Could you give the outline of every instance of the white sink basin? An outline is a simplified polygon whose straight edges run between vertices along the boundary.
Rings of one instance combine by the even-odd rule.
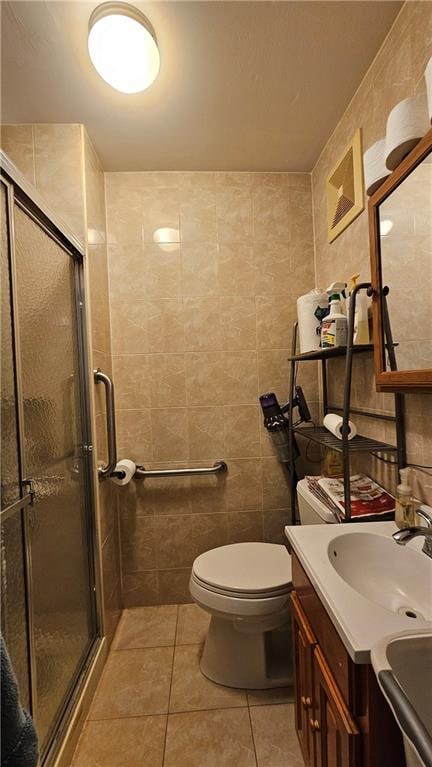
[[[368,600],[390,611],[413,619],[413,623],[426,620],[432,620],[432,574],[431,561],[425,554],[407,546],[398,546],[392,538],[370,532],[349,532],[330,539],[327,550],[328,557],[334,569],[345,582]]]
[[[299,560],[354,663],[369,663],[373,646],[383,637],[406,631],[432,631],[432,560],[421,551],[425,539],[418,537],[404,546],[399,546],[391,537],[398,530],[394,522],[364,522],[337,525],[327,524],[320,525],[286,526],[285,531],[292,550]]]

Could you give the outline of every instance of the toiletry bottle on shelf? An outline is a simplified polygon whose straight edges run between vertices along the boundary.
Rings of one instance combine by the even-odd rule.
[[[363,291],[359,291],[356,296],[354,324],[354,333],[353,340],[354,344],[370,344],[367,294]],[[348,303],[348,317],[351,310],[351,297],[352,291],[356,285],[361,274],[355,274],[350,278],[349,291],[350,295]]]
[[[409,475],[410,469],[407,467],[400,470],[400,482],[397,486],[396,492],[395,523],[399,529],[414,526],[416,523],[414,518],[415,514],[414,510],[415,506],[413,499],[411,486],[409,484]]]
[[[341,298],[339,294],[335,293],[330,296],[330,313],[323,319],[321,327],[321,346],[324,348],[333,348],[347,345],[347,318],[341,309]]]
[[[329,448],[326,448],[325,451],[323,463],[323,473],[325,477],[343,477],[343,472],[342,455],[338,452]]]

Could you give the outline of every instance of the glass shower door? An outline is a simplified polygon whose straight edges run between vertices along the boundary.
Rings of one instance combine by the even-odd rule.
[[[91,558],[84,441],[83,437],[81,375],[79,353],[77,290],[77,265],[73,256],[16,204],[14,216],[17,306],[23,409],[23,471],[32,481],[36,500],[29,510],[29,540],[32,588],[32,611],[36,666],[36,724],[40,740],[46,743],[55,726],[90,648],[95,632],[93,576]]]
[[[31,710],[29,628],[28,621],[23,509],[28,498],[22,500],[21,483],[18,413],[18,403],[14,359],[14,342],[12,316],[12,301],[8,223],[8,188],[1,182],[0,189],[1,260],[0,267],[1,289],[1,398],[0,425],[1,445],[0,456],[1,522],[1,624],[2,632],[10,654],[19,686],[22,704],[27,710]]]

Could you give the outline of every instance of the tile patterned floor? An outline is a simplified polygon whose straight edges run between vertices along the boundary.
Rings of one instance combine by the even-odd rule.
[[[195,605],[186,604],[128,609],[124,611],[100,682],[71,767],[304,767],[294,728],[294,709],[291,690],[243,691],[217,685],[206,679],[199,670],[199,660],[208,625],[208,615]]]

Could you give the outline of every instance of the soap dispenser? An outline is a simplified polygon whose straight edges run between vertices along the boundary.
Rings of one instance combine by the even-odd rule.
[[[414,515],[415,517],[414,504],[412,494],[412,489],[409,483],[409,477],[410,469],[407,467],[400,470],[400,482],[397,486],[396,493],[395,522],[399,529],[410,527],[415,525]]]

